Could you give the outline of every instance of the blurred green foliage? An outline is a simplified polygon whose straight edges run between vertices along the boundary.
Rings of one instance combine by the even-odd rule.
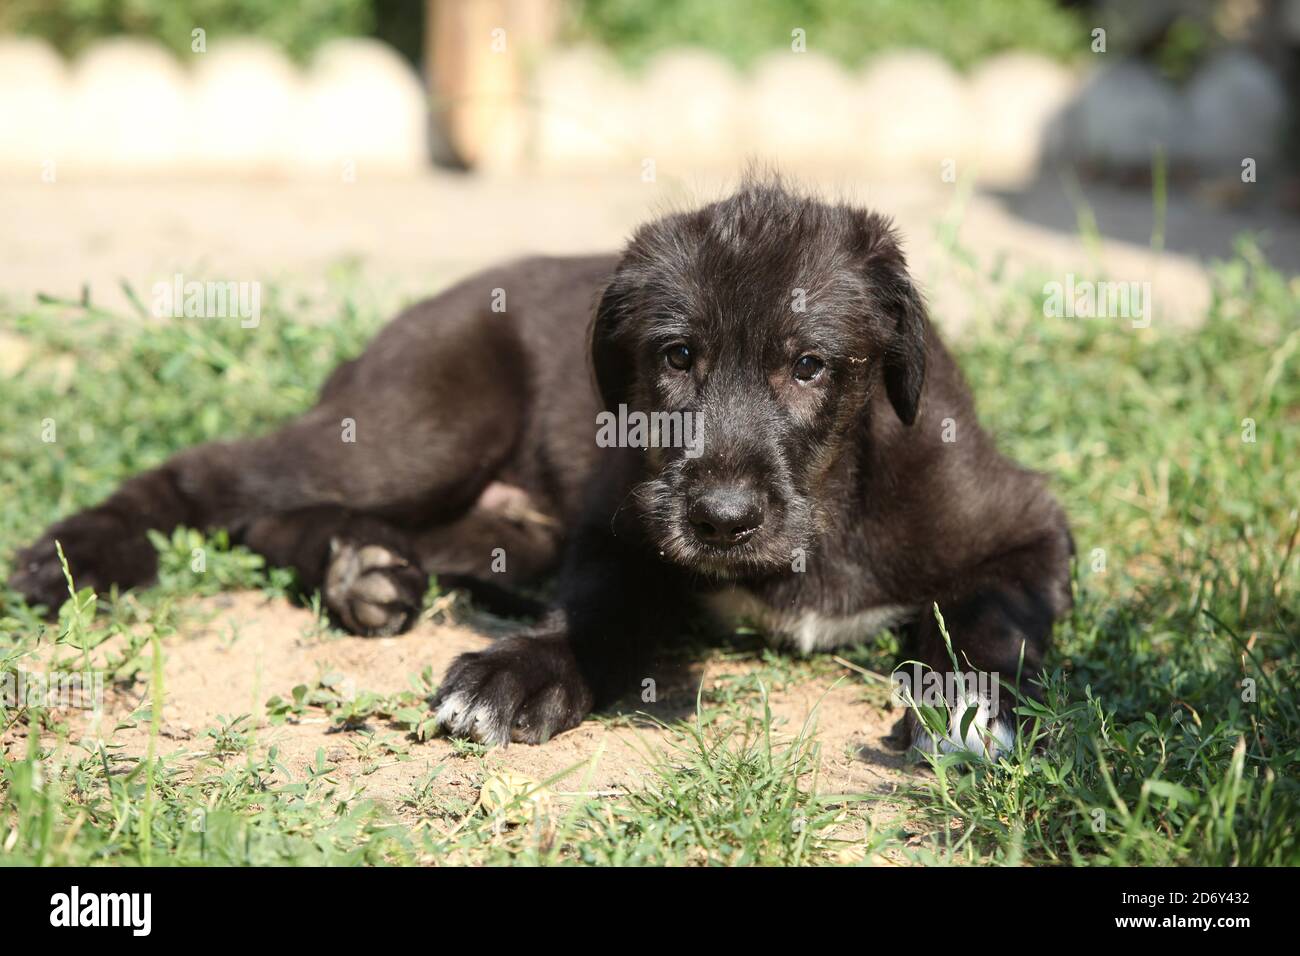
[[[1152,54],[1156,66],[1165,77],[1176,83],[1186,82],[1214,44],[1216,39],[1210,25],[1194,17],[1182,16],[1172,22]]]
[[[1029,49],[1062,59],[1087,50],[1088,33],[1078,14],[1050,0],[707,0],[572,0],[569,37],[588,39],[609,46],[629,65],[638,66],[655,52],[672,46],[693,45],[715,50],[739,65],[746,65],[765,52],[789,48],[795,27],[805,30],[807,50],[823,53],[852,66],[884,50],[907,47],[933,50],[962,69],[988,55],[1007,49]]]
[[[137,0],[5,0],[0,3],[0,32],[33,35],[43,38],[67,55],[75,54],[99,37],[124,34],[154,38],[177,53],[190,54],[193,29],[203,28],[209,48],[226,35],[257,35],[282,47],[292,56],[301,60],[324,41],[335,37],[371,33],[375,21],[373,0]]]
[[[743,67],[765,52],[789,48],[792,29],[804,29],[808,48],[853,66],[884,49],[907,47],[934,50],[959,67],[967,67],[986,55],[1008,49],[1031,49],[1062,59],[1087,49],[1088,34],[1078,12],[1061,7],[1055,0],[566,0],[565,38],[589,40],[608,46],[629,66],[640,66],[653,52],[686,44],[713,49]],[[69,56],[101,37],[122,34],[151,37],[183,55],[190,52],[192,30],[203,28],[209,46],[230,35],[256,35],[279,45],[301,61],[326,39],[351,35],[377,35],[417,63],[423,36],[424,0],[60,0],[3,0],[0,4],[0,32],[40,36]]]

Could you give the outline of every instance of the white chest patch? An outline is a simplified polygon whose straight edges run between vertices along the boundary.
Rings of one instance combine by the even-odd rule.
[[[883,629],[899,624],[913,616],[916,609],[901,605],[882,605],[844,616],[826,615],[802,609],[775,609],[744,588],[729,587],[706,598],[707,609],[727,625],[751,624],[804,653],[827,649],[868,639]]]

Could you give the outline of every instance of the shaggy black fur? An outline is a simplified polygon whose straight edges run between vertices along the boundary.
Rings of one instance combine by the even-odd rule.
[[[434,702],[449,730],[485,741],[537,743],[580,722],[591,709],[657,677],[662,642],[683,631],[706,601],[724,591],[794,622],[840,620],[877,608],[904,608],[910,655],[943,672],[952,668],[929,607],[938,601],[963,664],[1010,679],[1039,672],[1053,620],[1068,607],[1071,540],[1063,515],[1038,476],[1003,458],[980,428],[961,374],[931,326],[888,221],[870,212],[802,197],[774,181],[754,181],[724,201],[659,219],[638,230],[620,257],[528,259],[477,275],[396,317],[361,356],[334,371],[314,408],[269,437],[196,447],[127,482],[103,504],[59,522],[19,555],[11,584],[30,602],[57,608],[66,594],[53,543],[60,540],[80,586],[144,585],[157,571],[147,529],[220,527],[317,588],[345,627],[359,633],[397,633],[414,621],[428,572],[508,587],[560,568],[555,606],[536,627],[453,663]],[[698,449],[598,447],[597,413],[626,410],[692,412],[704,429]],[[355,442],[343,441],[344,420],[355,422]]]

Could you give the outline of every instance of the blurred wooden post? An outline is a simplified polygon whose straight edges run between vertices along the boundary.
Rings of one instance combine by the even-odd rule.
[[[470,168],[512,168],[522,160],[527,138],[526,66],[554,38],[559,13],[557,0],[426,0],[425,60],[427,67],[430,99],[435,118],[457,159]]]

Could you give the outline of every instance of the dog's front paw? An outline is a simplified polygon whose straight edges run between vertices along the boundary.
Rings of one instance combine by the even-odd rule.
[[[401,633],[410,628],[419,616],[428,580],[424,570],[389,547],[374,544],[360,545],[352,542],[335,540],[331,544],[330,561],[323,590],[326,604],[350,633],[368,636],[389,636]]]
[[[592,709],[593,697],[564,638],[547,635],[504,638],[485,651],[460,655],[451,665],[433,701],[437,724],[452,736],[471,738],[481,743],[504,745],[510,741],[537,744],[578,725]]]
[[[76,588],[89,587],[102,594],[114,584],[124,588],[149,583],[157,574],[157,552],[145,534],[133,532],[116,514],[98,509],[92,509],[72,516],[50,527],[40,539],[16,554],[9,584],[30,606],[44,605],[52,616],[68,598],[68,587],[55,542],[63,549]]]
[[[909,710],[906,717],[906,735],[912,751],[924,755],[963,754],[980,756],[993,760],[1014,749],[1017,730],[1017,723],[1009,702],[1000,703],[988,695],[972,690],[962,690],[956,698],[929,709],[928,719],[935,726],[929,726],[916,709]]]

